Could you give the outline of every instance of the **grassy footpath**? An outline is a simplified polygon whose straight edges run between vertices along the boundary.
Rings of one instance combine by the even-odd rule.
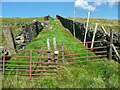
[[[106,87],[114,88],[112,87],[116,88],[119,86],[118,81],[118,63],[114,61],[110,61],[107,60],[103,61],[99,61],[80,63],[78,62],[74,64],[69,64],[65,63],[63,64],[59,64],[64,68],[60,70],[58,70],[58,76],[56,77],[50,77],[40,76],[38,80],[33,80],[25,79],[27,76],[11,75],[5,75],[3,78],[3,88],[86,88],[84,87],[91,88],[108,88]],[[62,26],[59,21],[54,21],[54,19],[52,19],[50,20],[52,28],[55,28],[55,30],[53,30],[49,31],[45,30],[39,33],[39,35],[34,39],[32,43],[31,43],[25,48],[28,49],[37,49],[36,44],[37,43],[40,45],[46,45],[46,41],[47,37],[49,37],[51,41],[50,43],[52,44],[52,37],[56,37],[57,44],[62,43],[72,43],[79,42],[79,40],[73,37],[73,36],[69,31],[62,27]],[[70,49],[85,48],[85,46],[81,44],[82,45],[70,46],[65,46],[64,49]],[[70,53],[78,53],[85,52],[83,51],[85,50],[77,52],[73,51]],[[25,55],[25,52],[21,52],[17,54],[20,55]],[[11,60],[19,60],[16,58],[11,58]],[[38,48],[43,50],[48,48],[44,47],[46,48]],[[34,56],[38,55],[36,54],[38,53],[34,52]],[[29,55],[29,52],[26,52],[26,55]],[[56,47],[59,49],[61,49],[61,47]],[[19,59],[22,60],[26,60],[25,58],[23,59]],[[53,48],[52,46],[51,48]],[[91,52],[90,50],[89,52]]]

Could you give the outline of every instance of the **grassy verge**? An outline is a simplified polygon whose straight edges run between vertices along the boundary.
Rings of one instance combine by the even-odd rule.
[[[30,80],[25,78],[29,78],[27,76],[11,75],[7,75],[3,76],[3,88],[109,88],[118,88],[118,63],[114,62],[116,61],[110,61],[106,60],[104,61],[99,61],[79,63],[77,62],[74,64],[61,63],[60,66],[64,67],[63,68],[58,70],[58,76],[56,77],[49,77],[41,76],[37,77],[40,79],[36,80]],[[32,43],[31,43],[25,48],[28,49],[37,49],[36,44],[37,43],[40,45],[46,45],[46,39],[49,37],[51,41],[50,42],[52,45],[52,37],[56,37],[57,44],[64,43],[70,43],[81,42],[76,38],[74,38],[72,34],[69,31],[62,27],[62,26],[59,21],[54,21],[54,19],[52,19],[50,20],[51,24],[51,26],[56,29],[54,30],[49,31],[45,30],[39,33],[39,35],[34,39]],[[84,48],[86,47],[82,44],[77,44],[79,45],[71,46],[73,45],[65,46],[64,45],[64,49],[73,49]],[[28,59],[22,58],[16,59],[18,58],[11,58],[11,60],[22,61],[29,61],[29,57]],[[30,56],[30,52],[20,52],[16,55],[22,56],[26,54],[26,56]],[[82,53],[87,52],[84,50],[79,50],[81,51],[77,51],[67,52],[67,54],[72,53]],[[37,56],[37,52],[33,52],[33,56]],[[44,50],[48,48],[44,47],[43,48],[39,48],[39,49]],[[61,49],[61,47],[57,47],[57,49]],[[37,59],[33,59],[33,61],[37,61]],[[16,69],[16,67],[12,67],[15,69]],[[53,49],[53,47],[50,48]],[[27,68],[28,70],[30,69],[28,68]],[[9,68],[11,67],[6,67]],[[91,52],[90,50],[89,52]],[[47,55],[46,53],[45,55]],[[70,57],[72,57],[71,55]],[[81,57],[80,55],[79,57]],[[9,64],[8,62],[7,64]]]

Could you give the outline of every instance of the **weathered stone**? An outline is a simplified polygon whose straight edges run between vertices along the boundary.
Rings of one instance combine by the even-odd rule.
[[[45,16],[44,19],[46,21],[50,19],[50,18],[49,14],[48,16]]]

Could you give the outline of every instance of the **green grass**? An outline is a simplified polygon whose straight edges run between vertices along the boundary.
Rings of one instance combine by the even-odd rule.
[[[36,78],[40,78],[38,80],[34,80],[24,79],[26,78],[30,78],[26,76],[12,75],[7,75],[3,76],[3,88],[118,88],[119,84],[118,83],[118,63],[112,60],[113,61],[104,60],[106,61],[99,61],[87,62],[81,63],[77,62],[73,64],[68,64],[67,62],[63,63],[59,63],[59,65],[63,67],[63,69],[58,69],[58,76],[56,77],[51,77],[39,76]],[[56,29],[54,30],[49,31],[45,30],[39,33],[39,34],[30,44],[26,46],[26,49],[37,49],[36,44],[37,43],[40,45],[46,45],[46,40],[49,36],[50,39],[50,43],[52,44],[52,37],[56,37],[57,44],[64,43],[72,43],[81,42],[76,38],[74,38],[72,34],[61,25],[60,22],[53,21],[55,20],[50,18],[51,26]],[[79,44],[77,45],[69,45],[64,46],[64,50],[71,49],[86,48],[83,44]],[[29,61],[29,58],[12,58],[9,60],[24,61]],[[16,55],[22,56],[24,55],[29,56],[31,52],[27,51],[25,52],[20,52]],[[81,51],[76,51],[66,52],[66,54],[73,53],[83,53],[87,51],[85,50],[79,50]],[[42,48],[38,48],[42,50],[47,50],[46,46]],[[37,52],[33,52],[33,56],[37,56]],[[61,50],[61,47],[59,46],[56,47],[58,48],[56,49]],[[39,59],[32,59],[33,61],[37,61]],[[71,59],[74,56],[70,56]],[[16,69],[16,67],[12,67],[15,69]],[[25,69],[28,69],[29,71],[29,67]],[[47,55],[47,53],[43,54],[46,55]],[[79,59],[82,60],[86,60],[84,59]],[[96,58],[92,58],[90,59],[94,59]],[[50,48],[53,49],[53,47]],[[96,54],[91,54],[94,55]],[[75,60],[78,61],[80,60]],[[9,64],[11,63],[6,63]],[[20,62],[19,64],[21,65]],[[9,68],[11,67],[6,67]],[[36,68],[31,68],[34,69]],[[91,52],[90,50],[89,52]],[[60,52],[59,54],[61,54]],[[79,57],[81,57],[80,55]],[[42,60],[41,58],[40,60]],[[72,61],[74,61],[73,59]],[[23,65],[25,65],[24,63]],[[20,68],[19,66],[18,68]],[[36,69],[38,69],[37,67]],[[27,73],[29,73],[28,71]]]
[[[114,62],[116,61],[110,61],[107,60],[103,61],[99,61],[84,63],[66,64],[62,64],[63,69],[59,70],[58,71],[58,76],[56,77],[44,77],[40,76],[38,80],[37,80],[31,79],[33,80],[25,79],[28,78],[28,77],[16,75],[14,76],[10,75],[6,76],[3,77],[3,88],[118,88],[119,84],[118,83],[118,63]]]

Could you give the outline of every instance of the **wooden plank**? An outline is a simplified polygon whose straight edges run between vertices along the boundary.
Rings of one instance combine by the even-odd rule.
[[[50,50],[50,40],[51,39],[47,38],[47,49]],[[49,56],[48,61],[49,63],[51,60],[51,56],[50,51],[46,52],[48,53],[48,58]]]
[[[110,42],[109,55],[109,60],[112,60],[112,50],[113,38],[113,29],[111,29],[110,32]]]
[[[47,49],[50,50],[50,40],[51,39],[47,38]]]
[[[88,12],[87,24],[86,27],[84,40],[84,45],[85,45],[87,32],[88,30],[87,31],[88,27],[89,20],[90,12]]]
[[[57,62],[58,58],[58,53],[56,45],[56,39],[57,38],[53,37],[53,46],[55,51],[54,52],[54,61]]]
[[[115,47],[113,43],[112,46],[119,60],[120,60],[120,56]]]
[[[75,32],[75,22],[74,24],[75,20],[75,9],[74,11],[74,15],[73,26],[73,31],[74,37],[76,37]]]
[[[91,48],[93,48],[95,37],[96,32],[97,30],[97,26],[98,24],[96,22],[95,29],[93,35],[92,41]]]
[[[101,26],[101,28],[105,34],[108,34],[103,26]]]
[[[56,43],[56,39],[57,38],[53,37],[53,44],[54,50],[57,50]]]

